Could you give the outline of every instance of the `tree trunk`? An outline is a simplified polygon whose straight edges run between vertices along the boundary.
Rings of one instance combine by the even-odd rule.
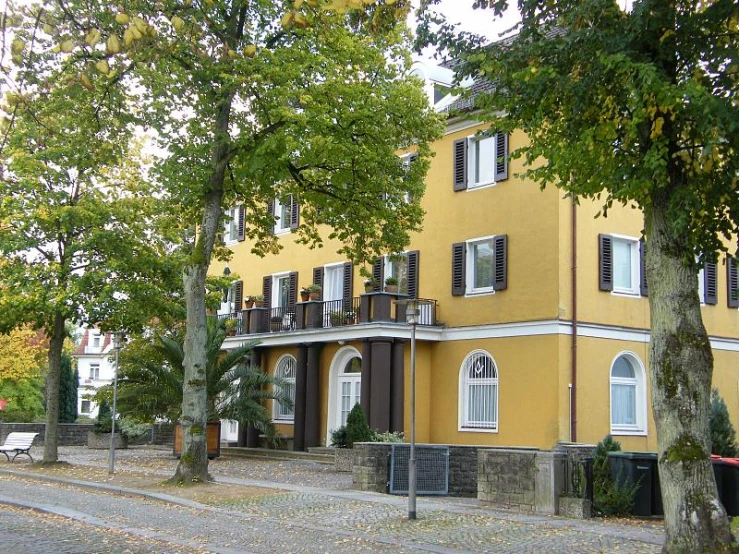
[[[172,480],[181,483],[203,482],[209,480],[206,435],[207,423],[206,354],[207,335],[205,305],[205,281],[208,265],[189,264],[185,269],[183,277],[187,309],[186,330],[184,345],[184,369],[183,400],[181,421],[182,427],[182,444],[181,457]]]
[[[650,372],[652,406],[657,429],[660,481],[665,514],[666,541],[663,551],[671,554],[716,552],[729,549],[731,534],[727,515],[719,501],[710,456],[709,410],[713,360],[709,339],[701,318],[696,266],[684,261],[693,254],[686,237],[671,228],[664,198],[658,198],[646,213],[647,245],[647,274],[651,317]]]
[[[233,92],[226,92],[221,98],[215,123],[213,144],[211,155],[212,170],[208,191],[205,195],[202,218],[196,242],[189,262],[185,266],[183,277],[187,314],[184,347],[184,375],[182,417],[182,453],[175,474],[169,481],[183,483],[209,481],[206,434],[207,426],[206,348],[207,338],[205,295],[205,282],[213,249],[219,229],[223,197],[223,188],[228,162],[232,154],[229,150],[230,145],[229,126]]]
[[[51,333],[48,357],[48,373],[46,379],[46,420],[44,440],[43,463],[53,463],[58,460],[58,433],[61,365],[61,360],[65,335],[65,319],[61,314],[57,313],[54,318],[54,322]]]

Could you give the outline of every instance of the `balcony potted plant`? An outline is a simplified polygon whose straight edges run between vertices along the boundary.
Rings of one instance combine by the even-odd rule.
[[[351,310],[347,310],[344,314],[344,320],[346,325],[352,325],[356,323],[357,321],[358,316],[358,312],[353,311]]]
[[[252,295],[247,295],[244,299],[244,304],[246,309],[249,309],[254,307],[255,299],[256,298]]]
[[[300,290],[300,294],[301,300],[302,302],[306,302],[309,300],[310,292],[309,288],[307,286],[303,286]]]
[[[364,280],[365,293],[369,293],[374,292],[377,283],[375,279],[371,278],[368,278]]]
[[[385,292],[394,293],[398,293],[398,278],[391,276],[385,279]]]
[[[322,287],[317,284],[312,284],[306,287],[309,292],[309,296],[310,300],[320,300],[321,298]]]
[[[328,313],[331,326],[340,326],[344,324],[344,312],[340,311],[332,311]]]
[[[254,305],[259,308],[264,307],[264,296],[262,295],[256,295],[252,297],[254,301]]]

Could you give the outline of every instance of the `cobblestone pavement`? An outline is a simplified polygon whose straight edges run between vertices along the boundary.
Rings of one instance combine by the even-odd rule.
[[[148,538],[114,529],[106,528],[57,515],[0,504],[0,542],[3,552],[11,554],[24,553],[77,554],[96,552],[131,554],[147,554],[153,552],[168,554],[207,552],[204,550]]]
[[[544,552],[548,554],[611,552],[655,553],[660,551],[663,535],[660,528],[594,520],[582,521],[498,511],[478,506],[474,500],[418,498],[418,521],[407,521],[407,503],[406,498],[347,490],[347,476],[315,463],[286,461],[273,461],[233,458],[211,466],[211,471],[218,481],[251,484],[281,478],[274,486],[284,490],[212,507],[192,504],[181,505],[80,489],[57,483],[37,483],[15,476],[0,475],[0,510],[7,499],[44,502],[46,509],[80,519],[80,513],[96,517],[95,525],[113,527],[133,537],[139,536],[161,540],[162,550],[155,544],[147,552],[171,552],[178,544],[218,552],[269,553],[273,552],[328,553],[370,552],[499,553]],[[122,455],[118,462],[134,467],[144,461],[149,469],[166,469],[159,465],[170,463],[161,453],[151,449]],[[60,452],[60,458],[74,463],[105,464],[107,457],[79,449],[72,453]],[[125,543],[112,545],[109,550],[68,550],[72,552],[129,552]],[[23,554],[48,551],[25,548]],[[276,477],[269,474],[269,468],[279,468]]]

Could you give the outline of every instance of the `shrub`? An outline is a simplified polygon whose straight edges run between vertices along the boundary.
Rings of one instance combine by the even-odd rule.
[[[363,410],[359,404],[354,405],[347,418],[346,431],[347,429],[347,447],[352,448],[355,442],[370,442],[373,438],[372,432],[367,423]]]
[[[348,448],[348,442],[347,429],[345,425],[331,432],[331,446],[338,448]]]
[[[148,433],[150,433],[151,425],[146,423],[140,422],[133,418],[124,416],[118,419],[116,423],[116,429],[120,431],[122,435],[130,439],[136,439],[144,436]]]
[[[619,483],[612,478],[609,464],[608,453],[622,450],[620,443],[613,440],[612,435],[607,435],[596,447],[594,454],[593,469],[593,502],[596,513],[603,516],[621,516],[630,514],[633,504],[634,496],[639,484],[637,483],[631,486]]]
[[[390,431],[386,432],[372,431],[372,442],[391,443],[404,443],[404,432],[394,432]]]
[[[103,400],[99,405],[97,418],[94,427],[94,432],[99,433],[111,433],[112,427],[111,410],[107,400]]]
[[[723,457],[736,457],[738,451],[736,441],[736,432],[730,420],[727,407],[723,399],[720,395],[718,389],[714,388],[712,391],[709,418],[710,423],[711,443],[712,453],[717,454]]]

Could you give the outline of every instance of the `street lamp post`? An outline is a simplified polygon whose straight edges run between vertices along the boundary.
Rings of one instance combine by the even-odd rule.
[[[119,331],[113,333],[112,339],[113,343],[113,348],[115,352],[114,374],[113,387],[113,398],[111,418],[112,418],[109,458],[109,473],[113,474],[115,471],[115,428],[116,422],[117,386],[119,359],[119,352],[122,347],[123,337],[123,333]]]
[[[408,520],[416,520],[416,479],[417,475],[416,460],[415,435],[415,397],[416,387],[415,383],[416,377],[416,328],[418,321],[419,305],[417,300],[408,300],[406,304],[406,322],[411,325],[411,379],[410,402],[410,444],[409,467],[409,475],[408,480],[409,484],[408,501]]]

